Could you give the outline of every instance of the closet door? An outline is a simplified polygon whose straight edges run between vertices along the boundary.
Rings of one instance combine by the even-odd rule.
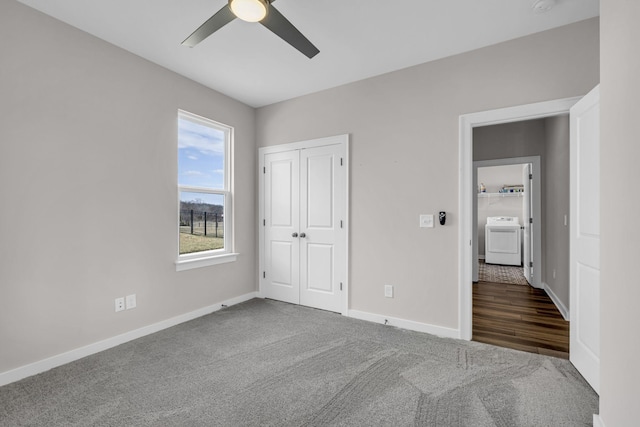
[[[331,145],[301,150],[300,161],[300,304],[330,311],[340,312],[342,308],[341,282],[346,273],[346,235],[344,227],[346,208],[346,176],[343,161],[345,154],[343,145]]]
[[[300,303],[300,275],[299,268],[300,264],[299,211],[299,150],[269,154],[265,154],[264,189],[264,257],[265,271],[262,283],[261,290],[265,297],[296,304]]]
[[[264,297],[335,312],[346,313],[347,309],[348,247],[347,203],[348,193],[348,135],[331,137],[263,148],[259,149],[261,174],[260,185],[260,212],[261,216],[260,245],[260,294]]]

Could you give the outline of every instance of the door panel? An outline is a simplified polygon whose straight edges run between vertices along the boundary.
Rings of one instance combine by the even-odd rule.
[[[341,226],[345,219],[346,205],[344,190],[346,179],[344,167],[339,164],[344,157],[344,145],[331,145],[301,150],[300,159],[300,205],[301,231],[306,236],[300,239],[300,269],[302,273],[300,280],[300,304],[332,311],[340,312],[342,299],[340,285],[345,267],[335,268],[341,263],[337,260],[345,260],[346,235]]]
[[[299,168],[299,152],[270,153],[265,156],[264,193],[265,213],[264,248],[265,276],[262,290],[265,297],[276,299],[292,303],[299,303],[299,238],[293,237],[299,228],[299,181],[297,176]]]
[[[268,178],[271,204],[269,209],[270,225],[277,227],[287,227],[292,228],[295,224],[294,211],[294,185],[293,168],[297,166],[297,162],[292,159],[273,159],[270,163],[270,175]]]
[[[280,286],[294,286],[292,278],[292,270],[290,267],[293,263],[293,257],[292,242],[271,241],[270,265],[270,275],[272,284]]]
[[[570,154],[571,191],[570,266],[570,360],[594,389],[598,393],[600,382],[600,255],[600,222],[599,113],[599,86],[572,107],[570,114],[571,137]]]
[[[306,188],[307,196],[306,200],[308,205],[306,223],[308,228],[321,229],[332,229],[334,218],[334,168],[335,156],[331,153],[314,155],[305,150],[306,160]]]
[[[334,266],[333,245],[319,244],[307,244],[307,263],[308,268],[306,272],[306,277],[307,289],[310,291],[333,293],[334,289],[333,276],[334,278]]]

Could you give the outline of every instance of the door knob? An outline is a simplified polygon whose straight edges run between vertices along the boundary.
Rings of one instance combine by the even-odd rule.
[[[300,233],[300,237],[303,238],[307,237],[305,236],[307,235],[303,232],[304,233]]]
[[[298,237],[298,233],[297,232],[293,232],[295,233],[292,233],[292,237]]]

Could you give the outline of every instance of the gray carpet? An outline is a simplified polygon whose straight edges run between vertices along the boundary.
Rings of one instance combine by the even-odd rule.
[[[343,317],[339,315],[268,300],[252,300],[0,388],[0,426],[444,426],[588,426],[598,409],[598,397],[568,361],[475,343],[441,338]]]

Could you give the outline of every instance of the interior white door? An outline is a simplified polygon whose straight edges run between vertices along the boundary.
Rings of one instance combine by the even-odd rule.
[[[599,88],[598,86],[570,109],[570,251],[570,360],[594,389],[599,393],[600,377],[600,208],[600,172],[599,161],[600,133]]]
[[[345,259],[346,235],[344,228],[346,199],[345,194],[346,183],[345,169],[341,164],[345,159],[344,146],[338,145],[327,146],[301,150],[300,166],[300,304],[331,311],[340,312],[342,299],[341,282],[346,273]]]
[[[264,158],[265,169],[263,186],[264,190],[264,264],[265,269],[261,287],[261,291],[265,297],[298,304],[300,300],[299,260],[300,252],[299,228],[300,230],[299,211],[299,150],[268,154]]]
[[[523,228],[523,263],[524,275],[528,283],[532,284],[532,278],[533,252],[532,247],[533,241],[531,231],[532,233],[532,225],[531,218],[533,218],[532,211],[532,164],[524,164],[523,169],[522,181],[524,186],[522,224]]]

